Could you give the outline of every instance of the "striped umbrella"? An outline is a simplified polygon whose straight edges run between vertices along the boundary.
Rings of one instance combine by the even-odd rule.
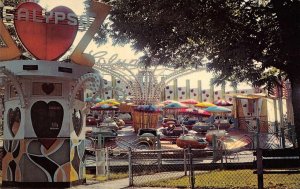
[[[220,100],[216,100],[214,103],[215,105],[220,106],[232,106],[233,104],[232,103],[228,101],[223,99],[218,99]]]
[[[211,113],[201,109],[197,109],[189,108],[187,109],[180,109],[178,113],[192,115],[199,116],[203,116],[207,117],[211,116]]]
[[[91,110],[117,110],[120,108],[118,107],[113,105],[107,104],[103,104],[99,105],[96,105],[92,107],[91,106]]]
[[[193,99],[188,99],[180,101],[180,102],[184,104],[194,105],[199,103],[197,100]]]
[[[228,113],[232,111],[231,109],[221,106],[213,106],[209,107],[205,109],[204,110],[208,112],[215,113]]]

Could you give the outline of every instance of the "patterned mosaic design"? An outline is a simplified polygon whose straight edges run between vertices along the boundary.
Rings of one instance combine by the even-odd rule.
[[[199,98],[198,89],[197,88],[194,88],[190,89],[190,98],[194,99],[198,99]]]
[[[72,182],[85,178],[84,153],[84,140],[56,139],[55,141],[48,149],[44,147],[38,139],[26,139],[22,140],[8,140],[4,141],[4,151],[2,163],[2,181],[19,182]]]
[[[105,91],[104,94],[104,99],[111,99],[112,97],[112,92],[110,91]],[[104,88],[107,87],[111,87],[112,85],[111,81],[104,81]]]
[[[174,95],[173,86],[169,86],[169,85],[165,87],[165,94],[166,100],[174,99]]]

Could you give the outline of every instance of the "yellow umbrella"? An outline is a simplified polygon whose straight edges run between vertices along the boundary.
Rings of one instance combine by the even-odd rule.
[[[113,99],[108,99],[110,100],[106,100],[98,103],[95,105],[101,105],[106,104],[114,106],[118,106],[121,104],[119,102]]]
[[[215,104],[208,102],[200,102],[196,104],[193,106],[197,107],[208,108],[206,107],[217,106]]]
[[[256,93],[252,94],[228,94],[225,96],[230,96],[241,99],[255,99],[264,98],[268,98],[268,95],[264,93]]]
[[[106,99],[108,100],[104,100],[107,102],[119,102],[115,99]]]

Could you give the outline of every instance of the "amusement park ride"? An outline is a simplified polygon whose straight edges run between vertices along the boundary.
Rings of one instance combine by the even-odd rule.
[[[96,56],[84,52],[108,14],[112,7],[100,2],[92,1],[88,12],[92,18],[88,21],[88,27],[75,49],[69,50],[74,41],[78,30],[86,28],[81,19],[69,7],[61,6],[55,8],[50,11],[46,11],[36,3],[32,2],[21,3],[16,7],[2,7],[3,15],[0,20],[0,84],[3,100],[3,126],[4,130],[3,141],[2,176],[2,186],[31,187],[69,187],[73,185],[83,184],[86,180],[84,156],[85,150],[86,126],[86,116],[91,107],[83,100],[87,89],[92,90],[93,98],[107,90],[117,90],[112,87],[105,88],[102,71],[122,81],[129,89],[135,105],[153,105],[160,101],[162,93],[167,84],[179,77],[206,68],[173,70],[166,68],[160,68],[153,59],[153,67],[145,67],[140,64],[128,63],[121,61],[99,62]],[[248,99],[240,99],[237,108],[237,112],[244,117],[249,114]],[[264,100],[256,99],[257,116],[264,116],[266,120],[267,105]],[[134,111],[143,119],[152,120],[156,127],[156,122],[143,111]],[[67,51],[71,51],[68,61],[58,61]],[[186,140],[196,141],[187,134],[182,140],[180,145],[184,147]],[[7,27],[14,27],[17,36],[12,36],[8,31]],[[206,142],[197,140],[201,143],[200,148],[206,147]],[[22,55],[20,45],[26,50]],[[143,126],[138,127],[145,129],[144,122],[140,122]],[[158,120],[158,114],[152,112]],[[245,130],[249,130],[245,121]],[[29,53],[30,57],[23,56]]]
[[[133,97],[133,103],[138,105],[147,104],[157,104],[161,100],[161,96],[164,89],[170,82],[177,78],[198,71],[203,70],[206,68],[191,69],[193,68],[180,69],[176,70],[167,68],[165,67],[161,68],[158,66],[147,67],[147,68],[136,63],[136,64],[127,63],[122,61],[110,62],[102,62],[98,61],[93,68],[106,73],[112,76],[121,80],[128,88]],[[156,65],[155,61],[158,61],[153,58],[152,65]]]

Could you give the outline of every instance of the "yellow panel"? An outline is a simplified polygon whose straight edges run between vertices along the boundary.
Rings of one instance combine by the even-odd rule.
[[[84,51],[90,42],[92,40],[98,29],[101,25],[108,14],[111,8],[110,6],[100,2],[92,1],[91,4],[91,12],[96,14],[95,20],[93,22],[80,41],[71,55],[70,58],[74,63],[91,67],[95,64],[95,60],[94,57],[89,54],[85,54]]]
[[[1,18],[0,20],[0,36],[3,41],[6,45],[6,47],[0,47],[0,61],[10,60],[15,59],[19,59],[21,53],[17,46],[13,40],[9,33],[5,27],[4,23],[3,22]]]

